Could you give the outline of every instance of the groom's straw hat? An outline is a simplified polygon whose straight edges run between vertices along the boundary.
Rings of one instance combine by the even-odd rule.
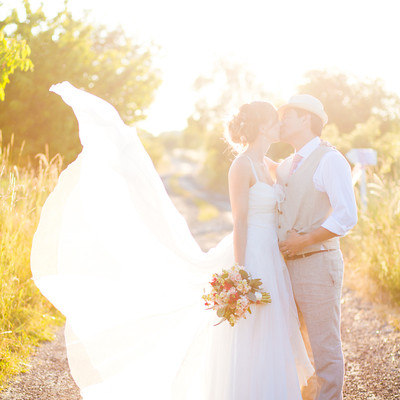
[[[293,96],[289,99],[288,103],[282,106],[277,109],[279,116],[281,117],[284,111],[289,108],[297,108],[305,110],[315,114],[316,115],[321,118],[324,126],[328,122],[328,117],[324,110],[323,104],[316,98],[310,95],[303,94]]]

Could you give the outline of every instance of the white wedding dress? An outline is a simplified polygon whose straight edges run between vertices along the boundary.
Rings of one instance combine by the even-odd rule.
[[[304,385],[313,372],[302,341],[288,273],[278,247],[275,220],[277,189],[258,181],[250,190],[248,240],[245,267],[254,277],[262,279],[264,289],[271,294],[272,303],[264,306],[252,306],[252,315],[231,328],[227,322],[215,327],[217,317],[213,311],[206,311],[201,297],[213,273],[234,265],[232,235],[227,237],[207,253],[203,253],[191,235],[185,220],[174,207],[134,129],[125,125],[114,108],[106,102],[65,82],[50,88],[74,109],[79,125],[79,134],[84,149],[77,159],[61,174],[58,185],[46,201],[33,242],[31,264],[35,282],[44,295],[67,317],[66,334],[68,357],[72,374],[86,400],[301,400],[299,384]]]

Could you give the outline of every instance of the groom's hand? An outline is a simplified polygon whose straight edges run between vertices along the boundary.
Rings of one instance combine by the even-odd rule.
[[[301,235],[297,233],[297,231],[293,229],[288,232],[289,236],[286,240],[279,243],[279,247],[281,252],[287,257],[292,257],[299,253],[305,248],[314,244],[323,242],[332,238],[339,236],[338,235],[322,227],[320,227],[309,233]]]
[[[281,252],[287,257],[293,257],[304,249],[307,245],[307,239],[306,235],[302,235],[298,234],[296,230],[292,229],[293,230],[288,231],[289,235],[288,239],[279,243],[279,247]]]

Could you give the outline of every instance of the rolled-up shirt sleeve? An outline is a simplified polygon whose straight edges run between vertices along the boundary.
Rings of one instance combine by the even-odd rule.
[[[333,211],[331,215],[323,222],[322,227],[339,236],[344,236],[354,227],[357,222],[357,209],[352,181],[350,165],[344,157],[336,150],[328,153],[322,158],[314,175],[313,179],[315,187],[322,192],[326,192],[329,198]]]

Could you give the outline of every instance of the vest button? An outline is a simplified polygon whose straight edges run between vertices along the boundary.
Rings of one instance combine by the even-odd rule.
[[[281,229],[281,226],[279,224],[278,228]]]
[[[285,186],[288,187],[288,184],[286,182]]]

